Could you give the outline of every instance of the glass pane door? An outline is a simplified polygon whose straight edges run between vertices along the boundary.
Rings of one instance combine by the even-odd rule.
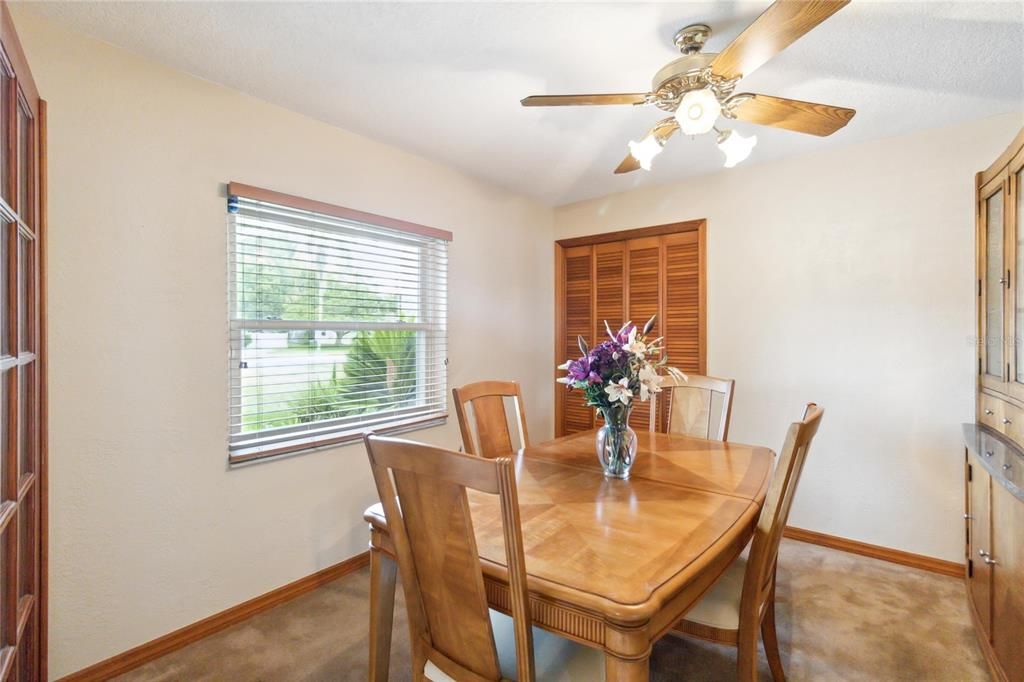
[[[1003,332],[1004,304],[1003,293],[1005,280],[1003,266],[1004,262],[1003,197],[1002,190],[985,199],[985,219],[986,265],[984,280],[985,294],[985,374],[1003,378]]]
[[[42,105],[10,21],[6,5],[0,3],[0,135],[6,142],[0,145],[0,301],[0,497],[0,543],[3,549],[0,559],[0,682],[45,679],[45,571],[41,568],[42,518],[45,496],[40,413],[45,368],[40,355],[39,312],[40,258],[40,113]]]
[[[1014,195],[1016,204],[1014,213],[1016,225],[1014,231],[1016,244],[1015,249],[1015,261],[1016,265],[1014,276],[1015,297],[1014,326],[1014,348],[1015,380],[1020,383],[1024,383],[1024,337],[1024,279],[1024,235],[1024,229],[1022,229],[1021,220],[1024,215],[1024,195],[1021,191],[1024,180],[1024,170],[1016,172],[1015,191]]]

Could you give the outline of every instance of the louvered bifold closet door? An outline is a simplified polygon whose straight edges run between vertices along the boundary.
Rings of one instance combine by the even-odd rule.
[[[671,365],[687,373],[705,374],[705,295],[702,221],[696,221],[677,232],[612,241],[595,237],[596,244],[563,246],[560,267],[558,362],[578,357],[577,336],[582,335],[590,345],[606,339],[605,322],[615,331],[629,320],[642,327],[653,314],[658,316],[649,338],[665,337],[662,344]],[[581,392],[567,392],[559,385],[557,404],[556,434],[561,436],[596,427],[593,408],[585,407]],[[636,401],[631,419],[634,430],[649,429],[649,403]],[[662,400],[659,404],[658,429],[665,430],[667,417],[666,401]]]
[[[627,241],[629,282],[627,301],[627,318],[641,328],[653,315],[660,315],[649,335],[652,340],[662,335],[663,321],[660,316],[662,299],[663,249],[661,236]],[[650,413],[649,409],[650,403],[637,400],[635,403],[630,421],[631,426],[636,430],[647,430],[649,426]]]
[[[671,365],[688,374],[702,374],[704,338],[703,318],[701,308],[704,295],[702,285],[699,235],[696,231],[664,236],[663,243],[665,254],[664,300],[664,347]],[[667,410],[661,409],[659,416],[659,430],[667,429]],[[662,400],[661,408],[667,407],[667,401]]]
[[[564,302],[564,331],[561,344],[562,354],[559,364],[567,359],[580,357],[577,337],[581,336],[591,345],[594,341],[594,317],[593,310],[594,288],[593,268],[594,264],[593,246],[566,249],[564,256],[563,274]],[[594,417],[592,408],[584,406],[580,392],[569,393],[559,384],[559,392],[562,418],[560,435],[573,433],[592,428]]]

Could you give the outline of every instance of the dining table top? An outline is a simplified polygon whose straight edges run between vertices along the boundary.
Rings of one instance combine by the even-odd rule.
[[[639,432],[637,453],[629,480],[606,479],[597,460],[594,429],[522,448],[514,456],[523,540],[530,591],[621,622],[646,621],[668,601],[710,570],[720,570],[740,552],[751,536],[773,469],[774,454],[769,448],[698,439],[674,434]],[[477,545],[484,574],[498,580],[507,579],[501,515],[497,496],[468,491]]]
[[[753,535],[773,472],[775,454],[768,448],[651,432],[639,432],[637,453],[629,480],[605,479],[596,455],[595,429],[528,446],[513,455],[532,624],[604,652],[605,679],[617,682],[646,682],[649,678],[649,660],[654,642],[675,626],[745,548]],[[381,505],[366,510],[371,539],[370,679],[381,682],[387,679],[396,571],[394,549]],[[511,604],[500,506],[498,496],[466,490],[489,607],[510,614]]]

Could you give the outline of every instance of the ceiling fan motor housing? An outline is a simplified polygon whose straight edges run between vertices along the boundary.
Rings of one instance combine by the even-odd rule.
[[[651,91],[654,95],[649,102],[663,110],[671,112],[676,110],[683,95],[690,91],[706,88],[711,89],[719,100],[724,102],[732,93],[738,79],[727,80],[716,76],[711,72],[711,63],[717,55],[713,53],[701,53],[697,52],[672,61],[660,69],[653,78]]]

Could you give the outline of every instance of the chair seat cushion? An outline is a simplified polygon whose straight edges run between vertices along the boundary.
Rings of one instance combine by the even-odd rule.
[[[537,682],[601,682],[604,678],[604,656],[601,651],[582,645],[534,626],[533,631],[533,643]],[[517,680],[514,627],[512,618],[491,609],[490,616],[498,654],[501,673],[505,679]],[[428,660],[424,670],[425,677],[433,682],[456,682]]]
[[[379,502],[367,508],[364,513],[364,520],[371,525],[385,529],[387,528],[387,523],[385,514],[382,503]]]
[[[739,630],[740,608],[744,580],[747,564],[749,546],[726,570],[712,587],[684,617],[686,621],[725,630]]]

